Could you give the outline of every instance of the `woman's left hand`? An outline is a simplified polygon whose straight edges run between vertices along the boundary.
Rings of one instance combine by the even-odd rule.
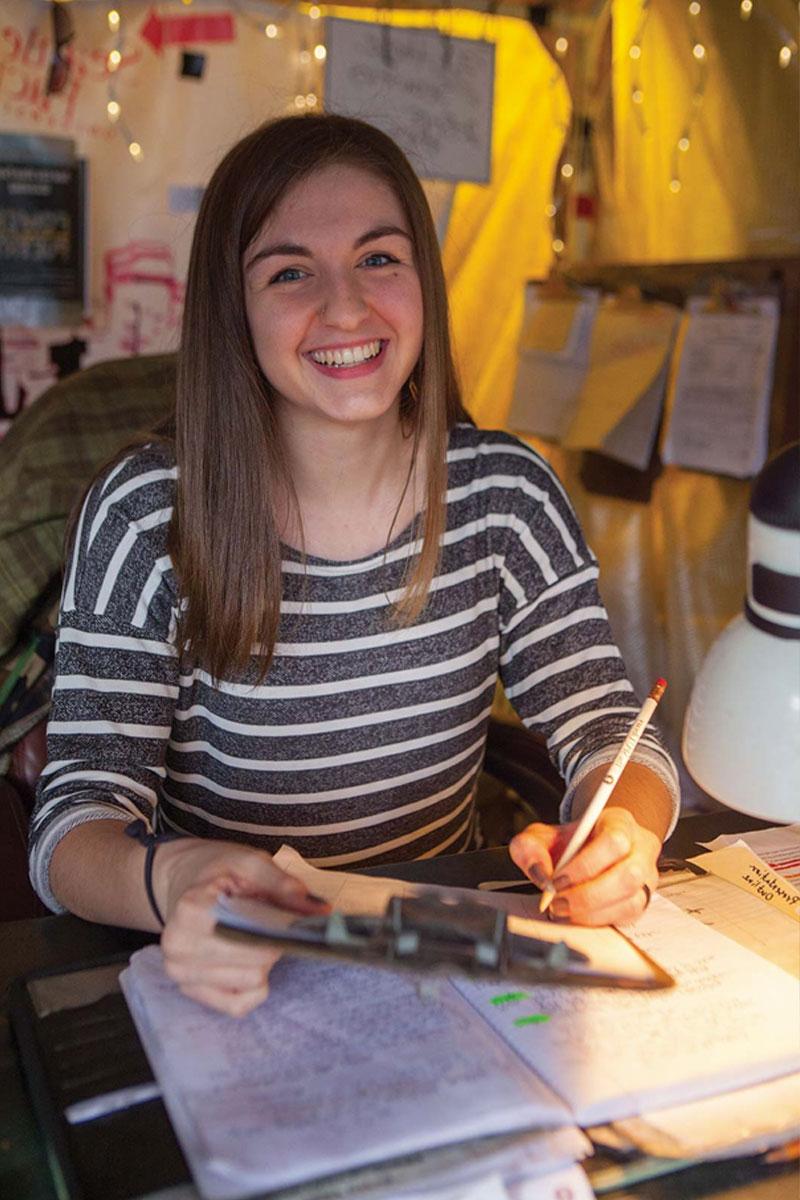
[[[509,850],[514,863],[538,886],[544,888],[552,881],[557,893],[548,910],[554,920],[594,926],[624,923],[641,916],[658,884],[657,861],[662,842],[656,834],[638,823],[632,813],[625,808],[609,805],[602,812],[589,839],[575,857],[552,878],[554,865],[562,854],[578,822],[557,826],[536,823],[529,826],[510,841]]]

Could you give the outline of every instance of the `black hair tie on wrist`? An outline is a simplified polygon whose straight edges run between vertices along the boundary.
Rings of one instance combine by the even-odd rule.
[[[143,819],[138,819],[126,825],[124,833],[146,848],[144,867],[144,883],[147,896],[151,909],[162,929],[166,925],[155,897],[152,878],[154,854],[159,844],[175,840],[183,836],[177,833],[169,833],[157,834],[150,832],[146,823]]]

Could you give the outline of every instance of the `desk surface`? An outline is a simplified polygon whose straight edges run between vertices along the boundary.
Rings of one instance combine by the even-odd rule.
[[[0,924],[0,1197],[4,1200],[57,1200],[46,1162],[44,1147],[29,1104],[6,1017],[9,985],[14,978],[47,967],[55,967],[136,949],[153,939],[148,935],[90,924],[69,915]],[[720,1200],[796,1200],[800,1190],[797,1164],[767,1167],[754,1160],[740,1159],[717,1163],[710,1163],[635,1185],[635,1197],[641,1200],[694,1200],[715,1195]],[[520,878],[504,848],[442,858],[371,868],[368,873],[456,886],[476,886],[482,879]],[[719,833],[762,827],[766,824],[731,812],[683,819],[666,849],[679,858],[697,851],[698,840],[708,840]],[[608,1195],[634,1200],[634,1192],[628,1190]]]

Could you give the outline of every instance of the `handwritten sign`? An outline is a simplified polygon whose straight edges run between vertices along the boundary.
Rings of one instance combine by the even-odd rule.
[[[708,872],[726,880],[789,916],[800,924],[800,893],[793,885],[750,849],[744,841],[739,840],[734,845],[696,857],[690,860]]]
[[[325,110],[359,118],[377,126],[397,141],[421,178],[488,183],[491,175],[491,143],[494,73],[494,47],[493,43],[445,36],[434,30],[406,29],[331,18],[327,23],[327,51],[325,85]]]

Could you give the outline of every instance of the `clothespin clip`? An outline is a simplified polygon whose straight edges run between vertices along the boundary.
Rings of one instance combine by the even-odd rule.
[[[580,298],[580,292],[576,285],[566,278],[558,266],[554,264],[547,278],[544,282],[537,284],[537,295],[540,300],[572,300]]]
[[[720,277],[716,277],[711,281],[707,303],[702,310],[706,313],[737,313],[745,311],[745,289],[735,281]]]

